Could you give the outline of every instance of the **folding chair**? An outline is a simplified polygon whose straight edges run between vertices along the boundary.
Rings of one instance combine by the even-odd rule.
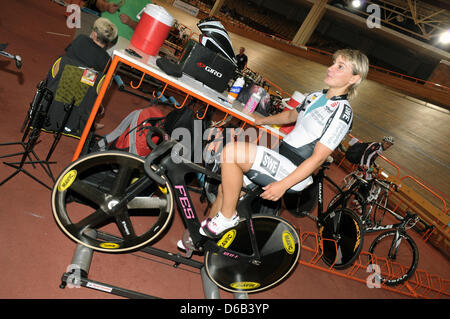
[[[9,176],[0,182],[0,186],[4,184],[18,174],[22,172],[45,187],[51,190],[52,188],[32,174],[25,168],[25,164],[32,164],[34,169],[37,163],[51,179],[55,183],[55,179],[49,165],[56,163],[49,161],[62,135],[80,138],[103,79],[100,72],[77,65],[75,61],[63,56],[54,63],[46,79],[39,84],[35,95],[28,111],[21,130],[24,134],[21,141],[0,144],[0,146],[11,145],[21,145],[24,151],[0,156],[2,158],[17,156],[21,155],[21,160],[17,162],[2,162],[6,165],[17,169]],[[42,130],[54,134],[54,139],[45,160],[41,160],[34,150]]]

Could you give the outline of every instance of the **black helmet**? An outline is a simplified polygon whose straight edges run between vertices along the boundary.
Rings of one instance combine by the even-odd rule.
[[[214,18],[207,18],[198,22],[197,25],[202,33],[199,40],[202,45],[214,51],[223,55],[236,65],[237,63],[231,41],[227,32],[221,23]]]

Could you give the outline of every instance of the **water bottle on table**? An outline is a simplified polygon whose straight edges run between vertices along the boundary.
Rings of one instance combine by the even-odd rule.
[[[237,97],[241,91],[245,83],[245,81],[243,77],[239,77],[233,84],[227,97],[227,101],[232,104]]]
[[[263,95],[264,91],[264,89],[260,87],[259,87],[257,91],[252,94],[247,102],[244,107],[244,111],[245,110],[250,113],[253,113],[260,101]]]

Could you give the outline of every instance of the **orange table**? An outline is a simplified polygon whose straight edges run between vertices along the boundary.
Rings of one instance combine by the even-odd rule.
[[[202,101],[206,104],[205,113],[209,105],[225,113],[225,116],[232,116],[244,122],[244,125],[248,124],[254,126],[254,118],[250,115],[242,112],[242,104],[236,100],[232,105],[226,101],[226,96],[204,85],[200,82],[189,76],[184,74],[179,78],[174,77],[167,74],[156,65],[156,57],[148,55],[130,45],[128,42],[122,40],[121,44],[122,49],[113,50],[113,58],[102,84],[100,91],[87,121],[83,132],[72,159],[73,162],[79,157],[97,113],[103,99],[120,62],[142,72],[142,76],[138,85],[131,83],[131,87],[137,89],[141,84],[146,74],[157,79],[165,84],[163,91],[169,86],[183,92],[186,96],[179,108],[183,107],[190,96]],[[257,127],[270,134],[280,138],[285,135],[277,129],[270,126],[263,125]],[[142,58],[137,58],[132,56],[125,51],[126,47],[130,47],[142,56]]]

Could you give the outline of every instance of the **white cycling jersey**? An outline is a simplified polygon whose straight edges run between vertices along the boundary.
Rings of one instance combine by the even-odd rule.
[[[336,148],[350,130],[353,118],[352,110],[347,99],[347,95],[336,96],[329,99],[325,98],[328,90],[324,90],[312,93],[306,96],[304,103],[297,107],[298,117],[294,129],[282,139],[297,152],[296,153],[305,159],[311,156],[315,146],[318,141],[332,150]]]
[[[312,155],[315,145],[319,141],[327,147],[333,150],[338,146],[348,132],[351,127],[353,117],[352,110],[346,98],[346,95],[337,96],[327,99],[326,94],[327,90],[323,90],[308,95],[303,104],[296,109],[299,113],[295,127],[283,140],[278,151],[269,149],[262,146],[257,146],[256,154],[253,165],[244,178],[245,186],[253,182],[260,185],[266,185],[275,181],[279,181],[285,178],[289,175],[306,159]],[[312,177],[310,176],[291,187],[291,191],[300,191],[312,184]]]

